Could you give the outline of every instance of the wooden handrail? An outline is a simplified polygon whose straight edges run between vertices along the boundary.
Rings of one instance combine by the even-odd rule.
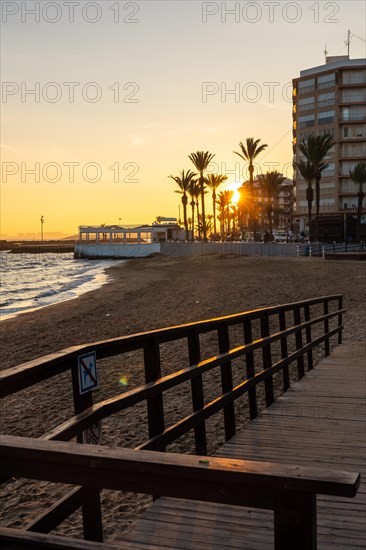
[[[149,398],[153,397],[186,381],[194,379],[218,366],[229,362],[262,347],[265,343],[271,343],[286,335],[290,335],[309,326],[323,321],[324,316],[290,328],[267,337],[256,340],[251,343],[240,346],[220,355],[211,358],[161,378],[153,382],[100,402],[94,405],[55,428],[43,436],[42,439],[55,440],[69,440],[91,424],[127,408],[131,407]],[[289,355],[282,360],[239,385],[245,389],[241,395],[283,368],[314,347],[325,341],[325,339],[337,333],[339,328],[336,329],[307,344],[300,350]],[[330,318],[338,315],[339,311],[327,315]],[[234,400],[240,395],[234,395]]]
[[[126,449],[111,449],[99,446],[90,446],[54,441],[43,441],[13,436],[3,436],[0,448],[0,456],[3,473],[8,476],[12,475],[34,479],[71,484],[81,484],[89,488],[118,490],[152,494],[156,493],[171,497],[205,501],[274,510],[275,548],[316,549],[316,494],[351,497],[356,495],[360,482],[360,475],[356,473],[279,464],[202,456],[182,455]],[[291,529],[287,528],[291,517]]]
[[[297,302],[269,307],[217,318],[150,331],[71,347],[49,355],[10,368],[0,372],[0,398],[31,386],[46,379],[50,378],[70,369],[75,358],[79,355],[93,351],[97,353],[97,360],[140,349],[146,341],[155,337],[159,343],[164,343],[179,339],[188,338],[193,328],[201,334],[215,330],[224,322],[229,326],[240,324],[246,319],[254,320],[260,319],[263,314],[274,315],[292,310],[297,306],[322,304],[326,301],[339,301],[342,295],[332,295]]]

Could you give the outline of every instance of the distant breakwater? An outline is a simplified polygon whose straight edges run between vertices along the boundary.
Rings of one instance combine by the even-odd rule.
[[[74,249],[74,242],[67,241],[67,243],[63,242],[33,242],[29,243],[25,242],[6,242],[2,241],[1,244],[0,250],[6,250],[13,254],[34,254],[57,253],[73,253]]]

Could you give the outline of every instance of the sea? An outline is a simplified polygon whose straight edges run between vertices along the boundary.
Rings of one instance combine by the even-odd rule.
[[[74,259],[73,253],[37,253],[12,254],[8,251],[0,251],[0,272],[1,276],[0,299],[0,320],[75,298],[86,292],[97,289],[108,281],[107,268],[125,260],[90,260]]]

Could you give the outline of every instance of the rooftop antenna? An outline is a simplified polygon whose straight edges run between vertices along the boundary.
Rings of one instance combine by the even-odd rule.
[[[327,61],[327,56],[329,52],[327,50],[327,45],[325,44],[324,54],[325,58],[325,64]]]
[[[347,50],[348,56],[349,58],[350,52],[351,35],[351,31],[349,29],[347,35],[347,40],[345,42],[346,47],[347,45]]]

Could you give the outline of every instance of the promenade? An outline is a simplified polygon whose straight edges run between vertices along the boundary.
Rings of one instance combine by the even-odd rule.
[[[254,460],[361,473],[361,485],[355,498],[349,498],[320,495],[317,499],[317,516],[318,550],[354,550],[366,547],[366,408],[365,403],[366,365],[366,344],[353,342],[339,346],[300,381],[296,383],[280,398],[229,441],[217,452],[216,456],[246,460]],[[155,545],[166,550],[203,548],[207,550],[250,549],[267,550],[274,549],[273,512],[226,505],[165,498],[160,498],[134,527],[123,534],[123,539],[147,549]]]

